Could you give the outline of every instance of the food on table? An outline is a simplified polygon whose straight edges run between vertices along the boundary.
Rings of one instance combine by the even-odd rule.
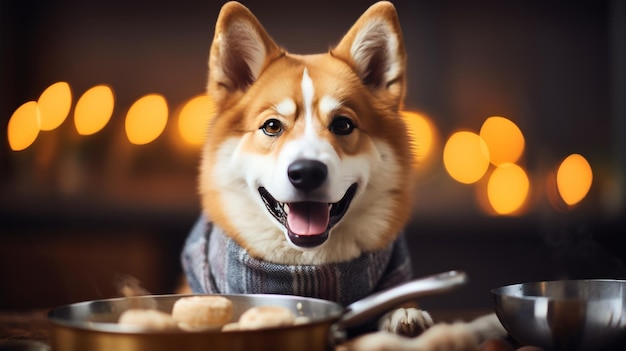
[[[174,302],[171,314],[152,309],[129,309],[120,316],[118,323],[122,325],[137,326],[145,330],[162,331],[180,329],[188,331],[194,331],[219,328],[223,331],[253,330],[266,328],[306,324],[311,320],[305,316],[297,316],[289,309],[282,306],[257,306],[250,308],[243,313],[236,322],[232,322],[233,316],[233,302],[225,297],[217,295],[198,295],[182,297]]]
[[[178,299],[174,304],[172,312],[172,317],[179,323],[179,327],[186,330],[194,330],[210,328],[220,328],[231,321],[233,312],[233,306],[230,300],[221,296],[190,296]]]
[[[172,318],[170,314],[156,310],[148,309],[129,309],[121,314],[118,323],[125,326],[139,327],[146,330],[160,331],[173,330],[178,329],[178,322]]]
[[[295,316],[288,308],[280,306],[257,306],[249,309],[240,316],[238,323],[238,330],[247,330],[294,325],[296,318]]]

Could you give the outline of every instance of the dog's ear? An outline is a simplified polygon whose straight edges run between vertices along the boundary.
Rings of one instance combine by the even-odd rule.
[[[392,103],[394,108],[400,108],[405,93],[406,55],[400,25],[394,5],[386,1],[382,1],[373,5],[365,11],[335,48],[330,51],[331,55],[348,63],[357,74],[365,85],[376,95]]]
[[[217,20],[214,37],[210,52],[209,63],[209,77],[208,90],[218,107],[223,106],[227,97],[237,99],[259,76],[268,63],[282,55],[282,50],[272,39],[254,15],[244,6],[237,2],[233,1],[225,4],[222,8]]]

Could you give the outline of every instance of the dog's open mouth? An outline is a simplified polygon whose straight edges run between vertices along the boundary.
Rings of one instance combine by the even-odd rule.
[[[258,189],[261,197],[268,210],[287,230],[289,240],[295,245],[304,248],[311,248],[316,247],[324,243],[329,238],[329,232],[343,217],[348,209],[357,189],[357,183],[350,186],[343,197],[340,201],[332,204],[320,202],[305,202],[283,203],[278,202],[263,186]]]

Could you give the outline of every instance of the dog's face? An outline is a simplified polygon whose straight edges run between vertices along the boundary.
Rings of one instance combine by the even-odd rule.
[[[275,43],[248,9],[235,2],[225,4],[218,19],[210,55],[208,92],[216,104],[216,114],[209,129],[202,162],[200,181],[203,208],[207,216],[256,257],[279,263],[301,263],[312,264],[348,260],[364,252],[381,248],[393,241],[408,219],[411,209],[411,155],[407,133],[399,114],[405,88],[405,56],[401,33],[394,7],[386,1],[376,4],[366,11],[335,48],[325,54],[300,56],[287,53]]]

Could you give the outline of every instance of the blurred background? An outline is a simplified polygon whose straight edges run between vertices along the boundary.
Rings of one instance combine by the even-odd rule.
[[[626,3],[619,0],[560,1],[419,1],[395,0],[408,54],[408,92],[403,116],[414,134],[417,175],[417,205],[407,230],[416,277],[451,269],[466,270],[471,282],[458,292],[421,301],[425,308],[452,309],[490,309],[490,289],[509,283],[568,278],[626,278],[624,266],[626,136]],[[211,110],[211,101],[204,97],[208,51],[221,1],[77,1],[0,1],[0,310],[37,309],[85,300],[119,296],[119,282],[137,279],[150,293],[173,293],[181,279],[180,249],[200,210],[195,186],[202,132]],[[321,53],[337,42],[372,1],[322,1],[250,0],[245,2],[279,44],[294,53]]]

